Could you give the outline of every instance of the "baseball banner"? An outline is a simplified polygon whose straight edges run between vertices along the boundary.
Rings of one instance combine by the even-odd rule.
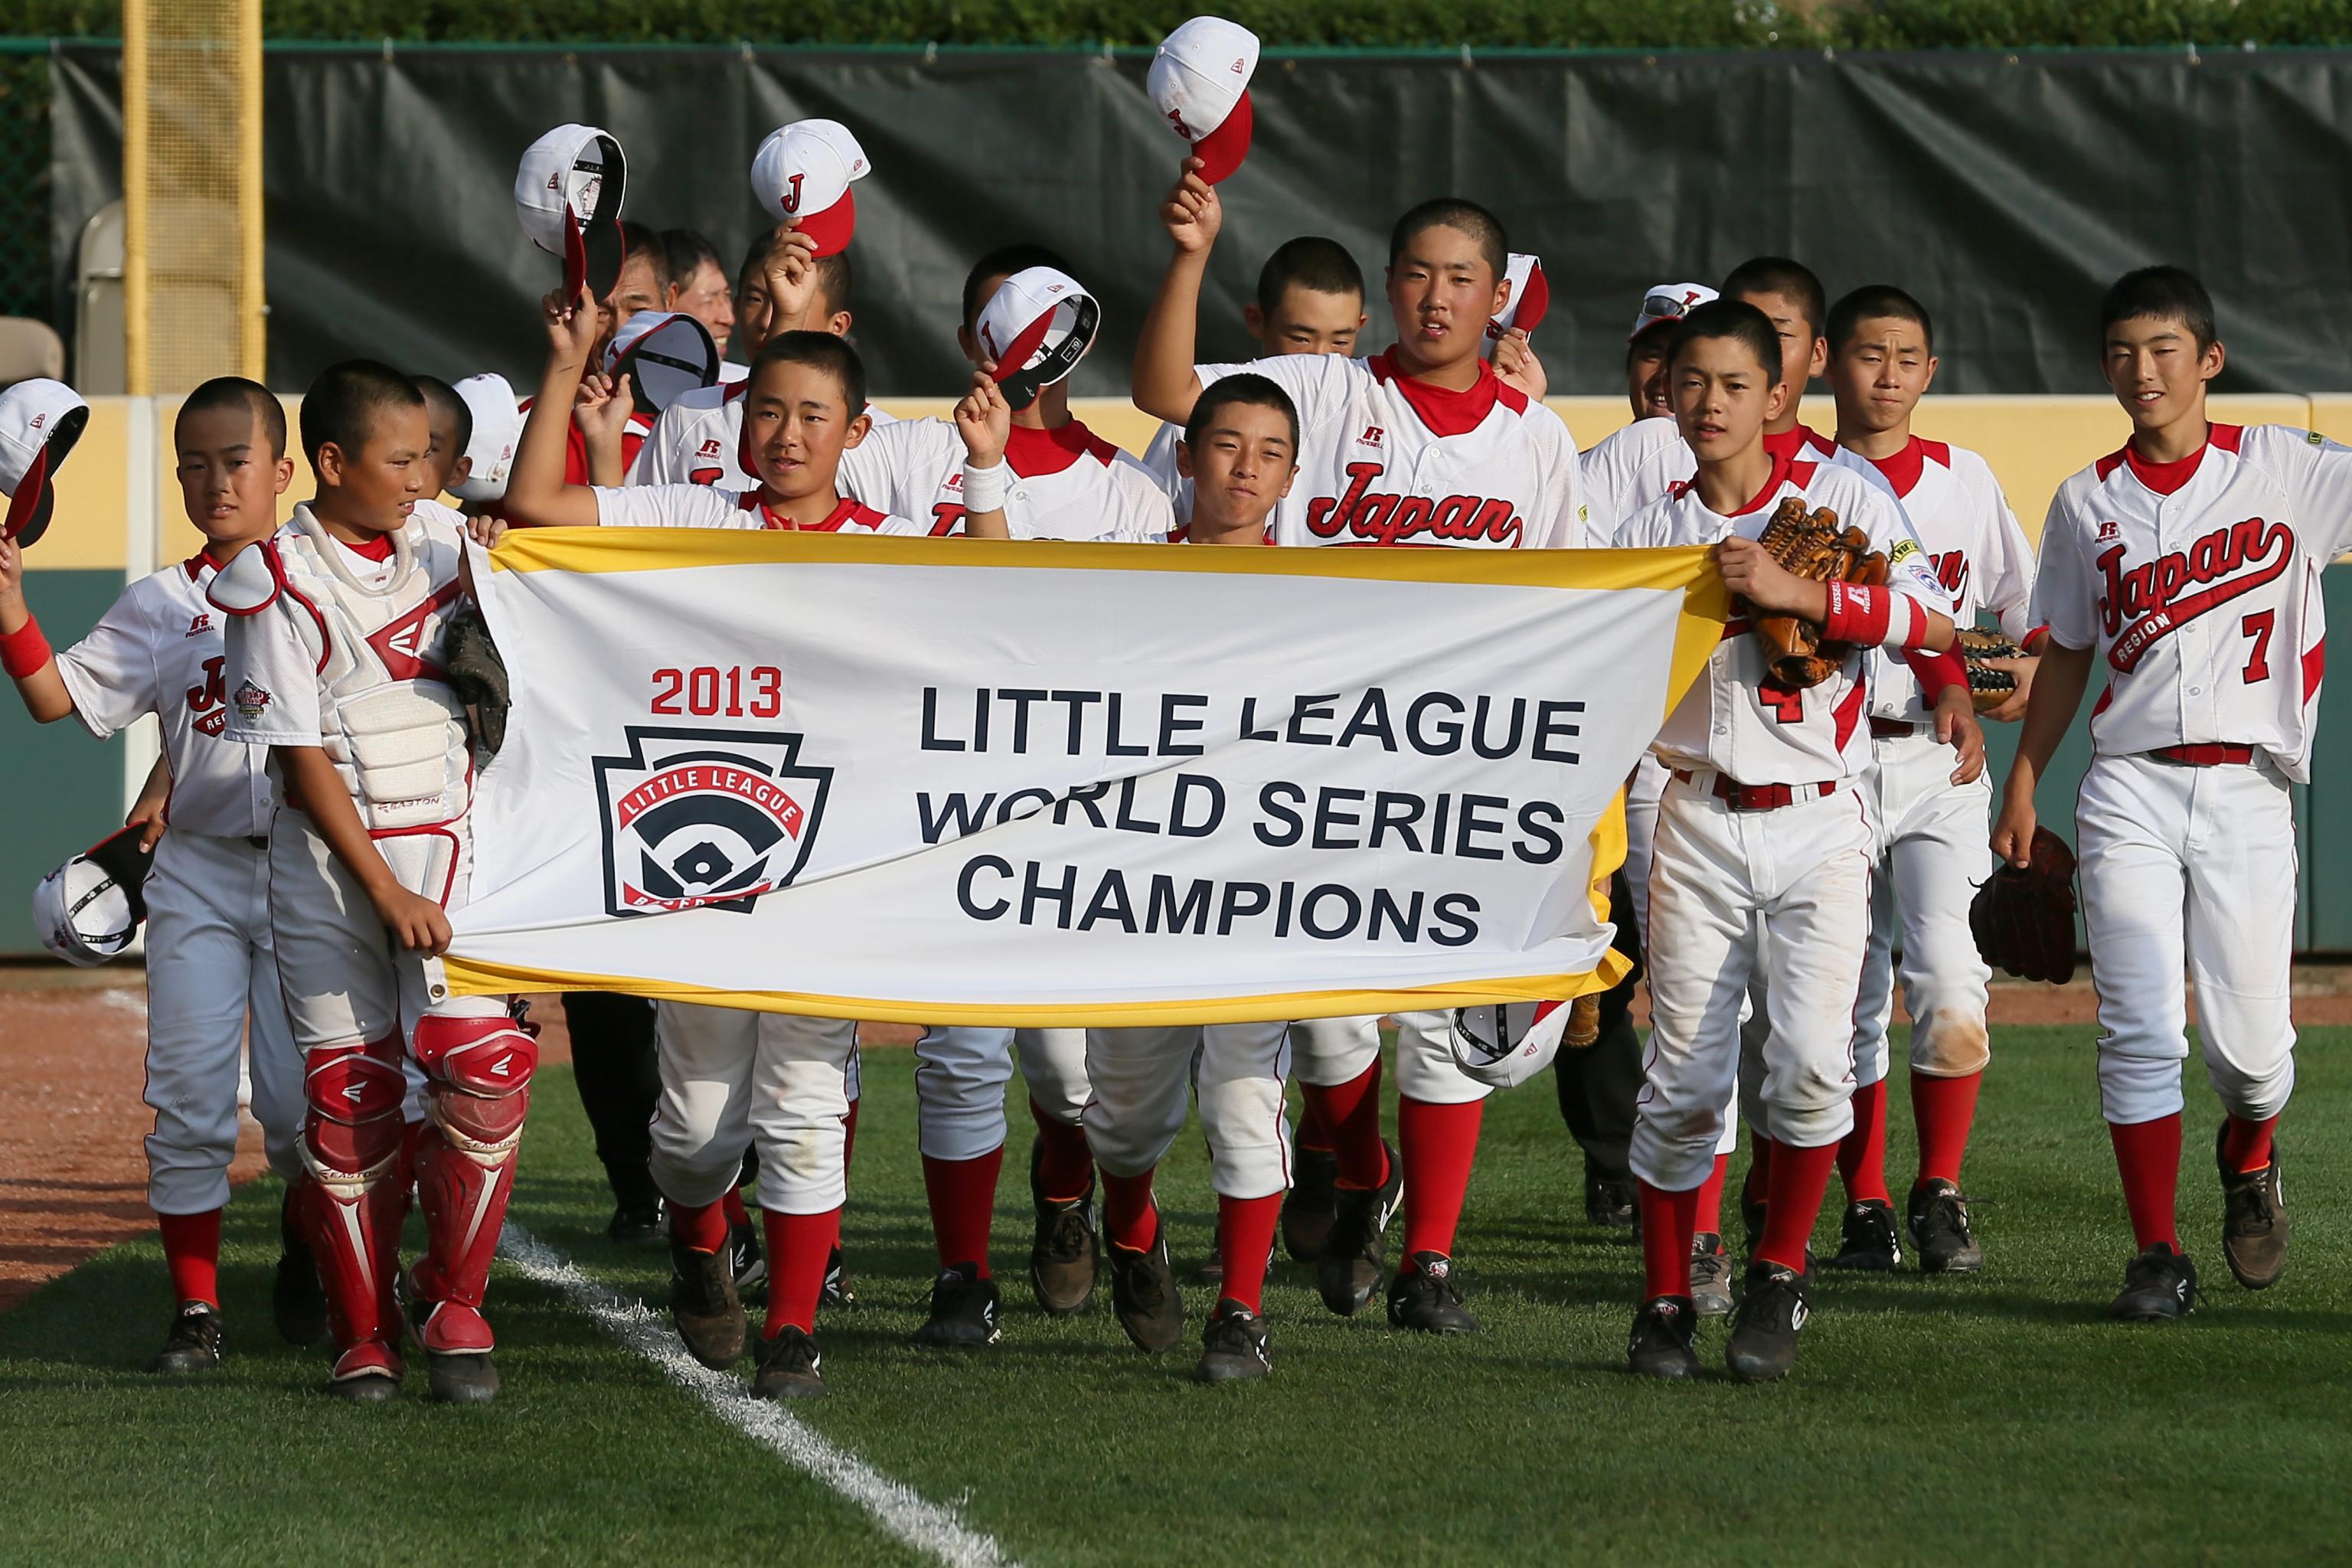
[[[1726,595],[1703,552],[1197,548],[674,531],[517,531],[475,562],[475,581],[515,691],[505,746],[479,775],[472,887],[445,968],[457,991],[602,988],[668,998],[873,1020],[1038,1026],[1291,1018],[1567,996],[1618,979],[1604,906],[1589,889],[1622,858],[1622,783],[1722,633]]]

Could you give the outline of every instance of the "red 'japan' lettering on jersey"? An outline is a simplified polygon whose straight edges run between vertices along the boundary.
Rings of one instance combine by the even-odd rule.
[[[2256,517],[2210,531],[2189,547],[2126,569],[2124,564],[2128,547],[2118,542],[2095,558],[2105,582],[2099,605],[2103,632],[2109,640],[2106,658],[2115,670],[2130,671],[2156,641],[2201,616],[2273,581],[2288,569],[2294,551],[2294,531],[2284,523],[2270,525]]]
[[[1473,543],[1517,547],[1522,542],[1525,521],[1511,500],[1459,493],[1435,499],[1373,488],[1386,470],[1377,461],[1347,464],[1348,488],[1339,498],[1317,498],[1308,503],[1307,530],[1321,540],[1388,545],[1420,543]]]

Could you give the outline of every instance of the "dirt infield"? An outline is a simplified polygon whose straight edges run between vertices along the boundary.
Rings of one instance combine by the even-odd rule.
[[[131,967],[79,972],[51,964],[0,965],[0,1311],[103,1248],[150,1229],[142,1138],[152,1121],[142,1100],[145,1013],[142,973]],[[1991,1019],[1995,1025],[2089,1024],[2096,1017],[2086,976],[2063,988],[2003,982],[1991,988]],[[2305,1025],[2352,1025],[2352,967],[2314,967],[2296,970],[2296,1019]],[[562,1008],[551,996],[538,999],[532,1016],[544,1026],[541,1043],[544,1059],[569,1064],[569,1048]],[[258,1126],[247,1117],[232,1179],[242,1183],[264,1172]],[[911,1046],[916,1031],[904,1026],[866,1026],[860,1037],[868,1048]]]

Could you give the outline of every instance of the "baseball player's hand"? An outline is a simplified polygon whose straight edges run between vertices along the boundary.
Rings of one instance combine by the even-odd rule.
[[[2013,773],[1995,823],[1990,845],[1993,852],[2003,862],[2021,868],[2030,865],[2032,847],[2039,818],[2030,788],[2021,794]]]
[[[23,551],[18,542],[12,539],[0,542],[0,606],[21,612],[25,606],[23,588]]]
[[[2027,709],[2033,675],[2039,662],[2038,658],[2030,655],[2013,658],[1983,660],[1984,668],[2009,672],[2015,682],[2015,691],[2000,703],[1984,713],[1984,719],[2000,722],[2013,722],[2021,721]]]
[[[439,957],[448,947],[453,933],[446,915],[439,905],[404,888],[394,887],[373,900],[377,912],[393,938],[401,947],[420,952],[428,957]]]
[[[1204,166],[1201,159],[1187,157],[1182,173],[1161,209],[1161,218],[1178,251],[1189,254],[1205,253],[1212,246],[1222,226],[1222,205],[1214,187],[1200,178],[1197,171]]]
[[[954,420],[966,449],[968,461],[973,468],[992,468],[1001,462],[1010,437],[1012,411],[992,374],[982,371],[974,373],[972,388],[954,409]]]
[[[1712,548],[1713,556],[1727,587],[1762,613],[1791,615],[1818,625],[1826,613],[1827,592],[1822,584],[1801,579],[1786,570],[1755,540],[1735,536],[1724,539]]]
[[[777,226],[772,246],[763,265],[763,276],[772,311],[768,333],[771,338],[784,331],[800,330],[814,325],[807,319],[814,305],[818,278],[813,240],[789,220]]]
[[[635,407],[630,376],[624,374],[617,379],[599,372],[584,377],[574,400],[573,421],[592,447],[601,443],[620,442]]]
[[[125,827],[138,826],[143,828],[139,839],[139,847],[144,851],[152,851],[166,831],[164,814],[169,796],[170,780],[166,767],[160,759],[152,769],[140,796],[125,818]]]
[[[1967,784],[1982,775],[1985,766],[1985,745],[1983,732],[1975,714],[1972,698],[1965,686],[1948,686],[1938,696],[1934,717],[1937,742],[1954,747],[1958,762],[1949,779],[1953,784]]]
[[[487,548],[494,547],[509,529],[503,518],[494,513],[477,513],[467,516],[465,524],[467,531],[474,542]]]
[[[1539,359],[1533,350],[1527,332],[1515,328],[1504,333],[1496,344],[1490,362],[1498,379],[1519,391],[1531,400],[1540,401],[1548,391],[1548,378]]]
[[[566,301],[560,288],[550,291],[541,300],[542,317],[551,357],[562,357],[573,363],[584,363],[599,332],[598,310],[594,300],[584,287],[576,300]]]

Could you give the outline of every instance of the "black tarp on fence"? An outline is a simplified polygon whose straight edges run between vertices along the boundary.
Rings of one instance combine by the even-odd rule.
[[[1300,232],[1332,235],[1376,269],[1392,216],[1423,196],[1456,193],[1490,205],[1548,267],[1556,307],[1539,339],[1557,392],[1612,391],[1622,335],[1643,287],[1662,279],[1711,279],[1750,253],[1783,251],[1811,262],[1832,289],[1896,281],[1937,312],[1945,392],[2096,391],[2092,315],[2101,288],[2123,269],[2160,258],[2196,268],[2217,293],[2231,352],[2229,390],[2352,386],[2352,51],[1882,55],[1267,55],[1257,74],[1257,150],[1224,191],[1228,213],[1209,307],[1236,326],[1203,335],[1209,353],[1239,353],[1238,310],[1269,247]],[[1166,255],[1152,212],[1181,152],[1141,92],[1145,58],[1060,52],[785,49],[278,47],[266,66],[271,382],[292,389],[331,359],[366,352],[442,374],[532,369],[538,353],[531,300],[552,275],[517,228],[509,192],[520,151],[548,126],[576,119],[614,131],[631,157],[629,216],[702,228],[733,254],[764,220],[745,179],[752,146],[778,122],[821,114],[853,125],[877,171],[860,188],[856,331],[878,389],[952,392],[965,374],[951,335],[962,269],[983,248],[1019,238],[1055,245],[1105,302],[1108,333],[1073,390],[1120,393],[1129,344]],[[80,224],[119,188],[119,57],[103,47],[68,46],[54,53],[53,254],[65,282]]]

